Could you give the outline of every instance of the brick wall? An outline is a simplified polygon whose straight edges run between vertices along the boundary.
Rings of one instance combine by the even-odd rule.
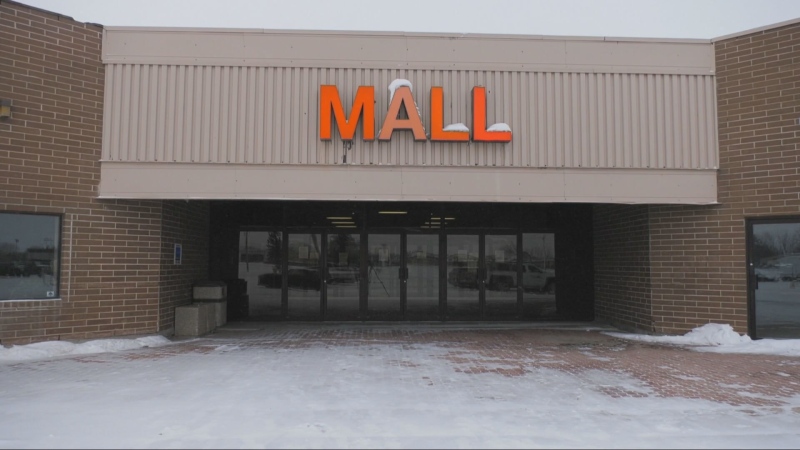
[[[12,119],[0,122],[0,210],[59,214],[62,218],[60,299],[43,301],[0,301],[0,340],[3,344],[65,338],[74,339],[125,334],[153,333],[158,329],[159,271],[161,248],[161,201],[112,201],[96,199],[101,148],[104,71],[100,56],[102,29],[95,25],[79,23],[69,18],[5,0],[0,1],[0,97],[13,100]]]
[[[653,328],[651,303],[648,207],[627,205],[595,205],[593,214],[594,256],[595,313],[598,318],[607,320],[614,325],[621,328],[651,332]]]
[[[164,201],[163,206],[161,255],[160,305],[159,310],[159,330],[170,330],[174,325],[174,307],[190,303],[192,298],[192,286],[195,282],[207,280],[209,256],[209,203],[205,201]],[[181,265],[174,265],[174,247],[176,243],[181,244],[183,255]]]
[[[800,125],[796,122],[800,116],[800,23],[718,41],[715,46],[716,56],[720,165],[718,181],[720,205],[710,207],[650,206],[650,214],[653,308],[656,332],[682,333],[707,322],[731,323],[738,332],[747,332],[747,296],[745,218],[800,215]]]

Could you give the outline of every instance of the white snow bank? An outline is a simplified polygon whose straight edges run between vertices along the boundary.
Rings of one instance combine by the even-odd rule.
[[[461,123],[454,123],[456,124],[451,124],[444,127],[443,131],[450,131],[465,132],[469,132],[469,129],[465,124]]]
[[[409,80],[403,79],[394,79],[390,84],[388,88],[390,93],[389,103],[393,98],[394,94],[397,89],[402,86],[407,86],[413,93],[413,88],[412,84]]]
[[[58,356],[112,352],[116,352],[147,347],[158,347],[170,344],[171,340],[159,335],[130,339],[106,339],[89,341],[77,344],[65,341],[51,341],[22,345],[16,345],[9,348],[0,347],[0,361],[15,361],[50,358]]]
[[[508,124],[504,123],[497,123],[492,125],[485,131],[490,132],[510,132],[511,130],[510,126]]]
[[[779,340],[771,339],[762,339],[754,341],[748,336],[736,333],[730,325],[709,323],[695,329],[682,336],[654,336],[607,332],[605,334],[620,338],[655,343],[696,346],[693,350],[705,352],[729,353],[766,354],[784,356],[800,356],[800,339]]]

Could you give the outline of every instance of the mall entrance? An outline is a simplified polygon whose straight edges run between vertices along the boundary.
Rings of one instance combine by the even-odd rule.
[[[229,316],[230,320],[351,321],[592,320],[591,239],[591,209],[582,205],[547,205],[353,202],[260,202],[217,202],[212,205],[211,274],[229,284]]]

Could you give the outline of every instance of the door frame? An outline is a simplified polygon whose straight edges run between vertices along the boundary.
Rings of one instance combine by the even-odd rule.
[[[747,281],[747,321],[748,335],[753,339],[759,339],[756,330],[757,326],[756,319],[756,290],[758,286],[758,282],[753,259],[753,255],[755,240],[753,231],[754,225],[762,225],[788,223],[800,223],[800,215],[794,215],[790,216],[779,216],[755,217],[745,218],[746,250],[745,265]]]

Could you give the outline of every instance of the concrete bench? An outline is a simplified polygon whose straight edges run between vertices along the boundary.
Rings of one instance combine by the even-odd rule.
[[[175,335],[194,337],[203,335],[214,331],[216,328],[225,324],[227,320],[227,301],[215,301],[213,302],[197,302],[187,305],[176,307],[175,312]]]

